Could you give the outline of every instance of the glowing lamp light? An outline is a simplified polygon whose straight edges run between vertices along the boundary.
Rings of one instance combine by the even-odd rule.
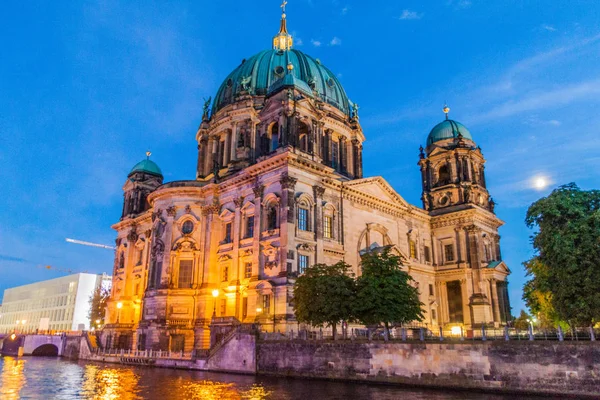
[[[22,324],[25,325],[26,321],[27,320],[22,320]]]
[[[263,313],[261,312],[263,311],[262,308],[258,307],[256,310],[257,314]]]
[[[462,331],[461,327],[459,326],[455,326],[451,327],[451,334],[456,336],[461,335]]]
[[[212,296],[216,298],[219,296],[219,291],[218,289],[214,289],[212,292]]]
[[[16,337],[17,336],[13,333],[10,337],[10,339],[14,341]]]

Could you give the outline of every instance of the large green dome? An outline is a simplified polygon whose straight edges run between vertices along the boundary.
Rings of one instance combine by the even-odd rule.
[[[320,98],[350,116],[352,105],[339,81],[334,74],[319,61],[297,50],[284,50],[275,49],[262,51],[241,63],[225,80],[220,87],[213,104],[213,113],[234,102],[237,96],[243,91],[253,95],[268,95],[283,87],[294,86],[309,96],[313,96],[313,91],[317,92]],[[289,65],[293,67],[290,72]]]
[[[129,174],[130,175],[137,172],[141,172],[150,174],[163,177],[162,172],[158,165],[154,162],[149,159],[145,159],[136,164],[132,169]]]
[[[466,127],[459,122],[450,119],[446,119],[434,127],[429,134],[427,140],[427,144],[428,146],[436,142],[444,140],[449,139],[457,138],[460,133],[464,139],[473,141],[472,135]]]

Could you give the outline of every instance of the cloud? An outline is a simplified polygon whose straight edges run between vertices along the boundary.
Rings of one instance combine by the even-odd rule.
[[[16,257],[0,254],[0,260],[4,261],[8,261],[21,263],[25,263],[30,262],[27,260],[22,258]]]
[[[453,7],[457,9],[466,9],[472,6],[472,1],[470,0],[448,0],[446,5]]]
[[[406,9],[402,11],[402,13],[398,19],[403,20],[417,20],[422,18],[423,14],[420,14],[415,11],[411,11],[407,9]]]
[[[303,40],[300,38],[296,38],[295,41],[295,45],[300,46],[304,45],[303,44]]]
[[[320,47],[322,44],[322,42],[314,39],[311,39],[311,41],[312,45],[316,47]]]
[[[545,24],[541,26],[541,28],[547,31],[554,32],[558,30],[554,27],[550,25],[546,24]]]
[[[490,111],[475,116],[470,119],[473,124],[494,119],[516,115],[524,112],[548,109],[553,107],[564,106],[579,101],[587,99],[596,99],[600,92],[600,78],[568,85],[551,90],[542,91],[532,94],[526,95],[516,100],[511,99],[493,107]]]
[[[337,46],[341,45],[342,42],[341,39],[336,36],[337,37],[332,38],[332,39],[329,43],[330,46]]]

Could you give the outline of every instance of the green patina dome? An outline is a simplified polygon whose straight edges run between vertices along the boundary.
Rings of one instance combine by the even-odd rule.
[[[453,120],[447,119],[436,125],[430,132],[427,139],[427,144],[428,146],[436,142],[448,139],[458,138],[459,132],[465,140],[469,140],[473,141],[472,135],[466,127],[459,122]]]
[[[141,172],[158,176],[163,176],[161,170],[157,164],[149,159],[145,159],[136,164],[132,169],[129,174],[130,175],[137,172]]]
[[[313,91],[317,92],[320,98],[350,116],[352,111],[353,104],[348,98],[340,82],[334,74],[318,61],[298,50],[284,50],[275,49],[262,51],[241,63],[225,80],[220,87],[215,98],[212,112],[215,113],[227,105],[233,103],[238,95],[243,92],[255,95],[268,95],[276,92],[283,87],[294,87],[309,96],[313,96]],[[289,65],[293,67],[290,72]]]

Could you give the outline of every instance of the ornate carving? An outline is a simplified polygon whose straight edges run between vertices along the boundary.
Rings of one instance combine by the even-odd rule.
[[[115,241],[116,247],[119,247],[122,241],[122,239],[121,238],[117,238]]]
[[[162,218],[162,211],[159,207],[155,212],[152,213],[152,222],[153,222],[158,218]]]
[[[173,250],[176,251],[184,251],[182,252],[191,251],[197,251],[198,249],[195,243],[189,240],[185,240],[183,241],[178,243],[174,246]]]
[[[208,216],[212,214],[218,214],[220,210],[220,208],[217,204],[217,206],[213,205],[202,206],[202,215],[204,216]]]
[[[151,252],[151,255],[155,258],[163,254],[164,252],[165,246],[162,240],[157,239],[155,242]]]
[[[149,229],[144,232],[145,237],[149,239],[151,237],[152,231],[153,230]]]
[[[133,224],[131,229],[127,236],[128,241],[132,243],[134,243],[136,242],[138,238],[137,229],[137,225]]]
[[[257,183],[254,187],[253,190],[255,198],[260,198],[263,196],[264,192],[264,185],[261,185]]]
[[[325,192],[325,188],[321,186],[317,185],[316,185],[314,186],[313,187],[313,193],[315,198],[322,198]]]
[[[315,245],[307,243],[302,243],[304,244],[299,244],[297,247],[298,250],[300,250],[308,252],[314,252],[316,248]]]
[[[187,214],[191,214],[192,210],[190,205],[189,204],[185,206],[185,213]]]
[[[207,121],[209,118],[209,110],[212,97],[207,98],[209,99],[205,99],[205,102],[203,108],[203,114],[202,119],[203,121]]]
[[[253,254],[253,250],[251,249],[245,249],[247,250],[242,250],[240,253],[240,257],[245,257],[252,256]]]
[[[282,189],[289,189],[293,190],[294,189],[297,182],[297,179],[289,176],[285,174],[281,177],[280,182]]]
[[[236,207],[236,208],[240,208],[243,204],[244,200],[244,197],[242,196],[239,197],[234,199],[234,203]]]

